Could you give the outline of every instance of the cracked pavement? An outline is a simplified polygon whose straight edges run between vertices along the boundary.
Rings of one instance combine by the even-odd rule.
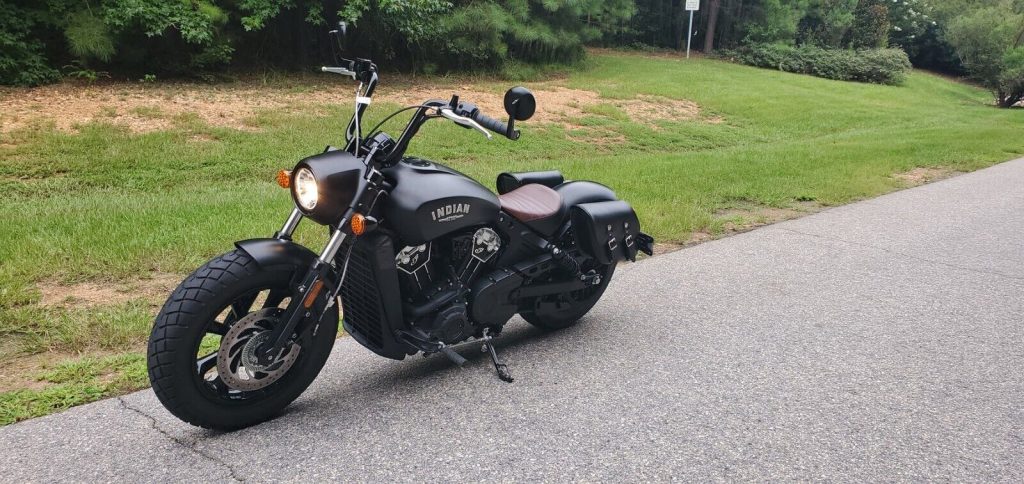
[[[1022,482],[1024,476],[1024,194],[1024,159],[704,244],[620,268],[603,301],[576,328],[545,335],[516,318],[495,345],[517,379],[512,385],[498,381],[486,356],[470,346],[459,351],[470,360],[461,370],[440,357],[395,362],[375,357],[350,339],[340,339],[320,379],[280,417],[262,425],[228,434],[199,430],[173,419],[148,390],[0,428],[0,481],[236,481],[669,480],[929,480]]]

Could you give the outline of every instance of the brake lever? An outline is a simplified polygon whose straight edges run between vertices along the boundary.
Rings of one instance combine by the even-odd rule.
[[[437,111],[444,117],[460,125],[476,129],[486,136],[488,140],[492,139],[491,133],[477,122],[471,118],[455,114],[450,108],[442,108]]]
[[[340,67],[329,67],[325,66],[321,68],[321,72],[325,72],[339,74],[356,79],[356,73],[348,69]]]

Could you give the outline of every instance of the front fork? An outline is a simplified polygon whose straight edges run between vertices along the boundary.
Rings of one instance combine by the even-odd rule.
[[[317,259],[309,269],[299,284],[294,290],[287,308],[284,313],[285,324],[276,326],[266,344],[257,351],[258,363],[269,365],[276,361],[287,347],[289,340],[300,322],[313,316],[315,302],[326,286],[325,282],[334,278],[334,272],[331,264],[348,235],[342,228],[347,226],[348,221],[352,214],[351,208],[344,216]],[[283,240],[290,240],[303,216],[300,209],[294,208],[281,230],[274,237]],[[315,318],[318,322],[324,314],[319,314]],[[340,285],[341,281],[337,280],[335,285]],[[330,310],[330,304],[323,311]]]

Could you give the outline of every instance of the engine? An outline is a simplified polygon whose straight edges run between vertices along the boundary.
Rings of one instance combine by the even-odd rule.
[[[403,312],[418,337],[432,344],[440,343],[454,344],[476,334],[478,330],[468,317],[468,297],[472,283],[501,249],[501,239],[493,229],[485,227],[477,230],[435,240],[422,245],[403,248],[395,257],[403,299]]]

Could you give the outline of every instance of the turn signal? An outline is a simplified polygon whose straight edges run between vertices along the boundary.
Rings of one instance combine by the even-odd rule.
[[[280,170],[276,176],[276,180],[279,186],[283,188],[290,188],[290,180],[291,172],[286,170]]]
[[[367,226],[366,222],[366,218],[361,214],[355,213],[352,217],[350,225],[353,235],[359,236],[365,233]]]
[[[324,284],[321,279],[317,279],[313,284],[310,291],[303,302],[303,306],[307,309],[311,308],[316,298],[319,294],[323,288]]]

